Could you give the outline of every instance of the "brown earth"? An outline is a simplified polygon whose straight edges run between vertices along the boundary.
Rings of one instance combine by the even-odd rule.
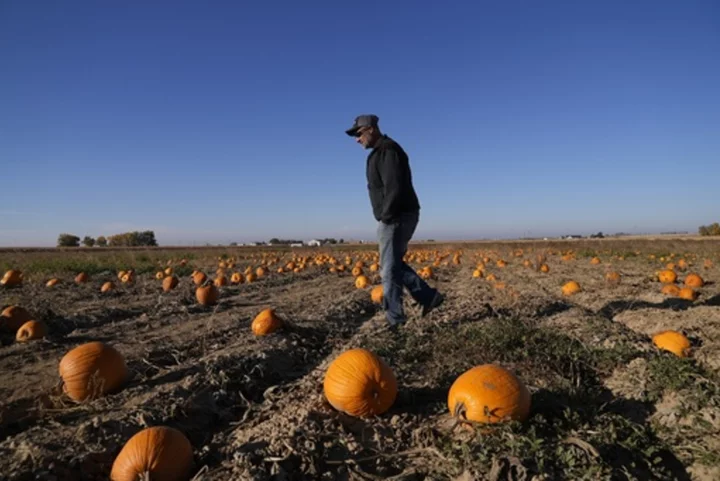
[[[384,313],[370,301],[369,289],[356,290],[351,273],[331,274],[325,266],[310,266],[301,273],[271,273],[254,283],[223,287],[218,306],[198,306],[190,277],[184,273],[176,290],[165,294],[151,271],[140,273],[133,286],[117,282],[116,269],[93,272],[88,284],[74,285],[74,272],[52,272],[63,280],[52,289],[43,284],[51,276],[31,256],[49,253],[24,253],[15,264],[27,268],[23,287],[0,289],[0,305],[20,304],[50,327],[46,339],[23,344],[4,332],[0,349],[0,480],[107,480],[114,458],[129,437],[146,426],[167,425],[180,429],[193,444],[196,480],[402,479],[407,480],[683,479],[720,480],[720,306],[720,268],[702,269],[705,258],[718,263],[718,244],[703,242],[701,248],[683,244],[642,246],[643,252],[608,243],[591,252],[570,242],[555,250],[529,244],[463,245],[461,265],[453,265],[446,256],[429,282],[447,295],[444,305],[423,319],[408,299],[409,322],[397,335],[384,329]],[[533,392],[531,419],[488,429],[455,424],[448,414],[447,393],[454,379],[473,365],[496,361],[516,373]],[[369,348],[388,362],[398,378],[399,396],[390,411],[373,419],[356,419],[337,412],[323,399],[322,380],[329,363],[343,351],[355,346]],[[81,343],[98,340],[111,344],[123,354],[133,375],[121,391],[80,405],[69,400],[59,387],[58,364],[64,353]],[[671,259],[659,260],[672,251],[691,262],[688,272],[678,271],[681,282],[689,271],[698,271],[710,284],[698,290],[701,296],[693,302],[663,297],[654,274]],[[651,335],[665,329],[681,330],[694,342],[691,359],[677,359],[652,347]],[[256,313],[272,306],[287,323],[285,329],[266,337],[254,337],[249,326]],[[195,257],[188,266],[212,274],[218,266],[214,254]],[[471,275],[477,261],[490,256],[484,274],[494,273],[505,287]],[[538,254],[545,255],[551,272],[545,274],[521,265],[524,258],[536,263]],[[572,278],[584,289],[571,297],[561,296],[560,287]],[[258,266],[258,258],[244,252],[238,267]],[[98,288],[109,279],[119,284],[116,291],[104,296]],[[609,284],[603,276],[612,269],[623,274],[620,284]],[[458,246],[415,247],[452,254]],[[339,260],[349,254],[354,260],[368,251],[336,251]],[[560,250],[578,253],[575,260],[561,260]],[[1,265],[14,265],[13,253],[5,253]],[[603,263],[591,266],[589,257],[598,254]],[[494,265],[498,257],[509,262],[505,268]],[[294,254],[285,251],[281,265]]]

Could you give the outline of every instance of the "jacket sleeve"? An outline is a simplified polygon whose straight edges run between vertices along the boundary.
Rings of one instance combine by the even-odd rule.
[[[387,149],[383,154],[382,161],[379,169],[384,189],[383,203],[380,220],[386,223],[390,223],[397,214],[398,206],[401,200],[402,188],[403,168],[400,159],[395,150],[391,149]]]

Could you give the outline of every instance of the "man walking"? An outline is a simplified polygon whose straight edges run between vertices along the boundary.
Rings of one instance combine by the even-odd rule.
[[[421,316],[424,316],[443,302],[444,296],[438,291],[430,286],[403,260],[419,220],[420,205],[412,183],[412,178],[408,155],[396,141],[381,132],[378,126],[379,118],[374,114],[356,116],[354,125],[345,132],[350,136],[356,137],[357,142],[366,149],[371,151],[367,158],[366,170],[369,194],[374,216],[378,223],[377,231],[384,296],[383,305],[388,323],[393,330],[407,321],[403,307],[403,287],[407,288],[412,296],[422,308]]]

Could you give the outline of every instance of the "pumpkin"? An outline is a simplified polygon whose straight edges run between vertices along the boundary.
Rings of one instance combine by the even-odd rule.
[[[121,269],[118,273],[117,278],[118,276],[118,280],[122,280],[122,278],[126,275],[126,271],[122,270]]]
[[[266,272],[265,268],[261,267],[258,267],[255,272],[257,277],[260,278],[264,276],[265,276]]]
[[[110,481],[136,481],[140,479],[149,479],[153,481],[186,481],[190,476],[193,465],[193,451],[191,443],[181,431],[170,427],[162,426],[157,426],[144,429],[132,436],[126,443],[116,457],[111,470]]]
[[[366,288],[369,284],[370,283],[368,278],[364,275],[361,275],[356,278],[355,283],[356,288],[361,289],[362,289]]]
[[[703,264],[703,268],[706,269],[711,269],[713,266],[713,262],[709,259],[705,259]]]
[[[658,277],[659,281],[664,284],[671,284],[676,282],[677,276],[676,274],[673,270],[667,269],[660,272],[659,271]]]
[[[562,291],[563,295],[568,296],[575,294],[581,291],[582,290],[579,284],[575,281],[570,281],[568,282],[562,286]]]
[[[247,273],[245,277],[245,281],[248,283],[250,283],[254,282],[257,278],[255,273],[251,272],[249,273]]]
[[[119,390],[128,378],[128,370],[124,358],[115,348],[102,342],[94,341],[76,347],[64,355],[59,364],[59,374],[63,381],[63,391],[72,399],[76,401],[82,401]]]
[[[485,277],[486,280],[490,282],[495,282],[497,279],[495,275],[491,273]]]
[[[23,275],[21,271],[17,270],[8,270],[0,280],[0,284],[9,287],[18,286],[22,284],[23,279]]]
[[[158,280],[162,280],[165,276],[164,272],[162,271],[158,271],[155,276],[156,279]]]
[[[383,414],[394,404],[397,394],[397,383],[394,373],[384,361],[373,353],[363,348],[355,348],[344,352],[331,362],[326,372],[323,383],[324,395],[332,407],[351,416],[358,417],[369,417]]]
[[[498,268],[502,268],[506,266],[508,264],[503,260],[501,259],[497,261],[496,264]]]
[[[459,376],[451,386],[448,396],[448,407],[453,417],[481,423],[495,423],[511,420],[523,421],[528,417],[531,404],[531,394],[525,385],[510,371],[500,366],[493,364],[484,364],[470,369]]]
[[[48,280],[46,284],[47,287],[52,287],[58,284],[59,283],[59,279],[55,278],[51,278],[53,279]]]
[[[540,267],[540,271],[543,273],[548,273],[549,271],[549,266],[546,264],[542,264]]]
[[[134,282],[135,280],[135,274],[133,270],[130,270],[125,273],[122,277],[121,282],[126,284],[130,284]]]
[[[532,266],[532,262],[531,261],[526,259],[525,261],[524,259],[523,266],[529,268],[533,267]]]
[[[231,279],[230,280],[232,284],[239,284],[243,282],[243,275],[238,272],[236,272],[231,275]]]
[[[372,264],[371,264],[369,269],[370,269],[371,272],[377,272],[379,269],[379,265],[378,263],[374,263]]]
[[[206,306],[213,305],[218,302],[219,295],[219,291],[215,285],[211,283],[204,286],[199,286],[196,290],[196,298],[199,304]]]
[[[362,267],[357,266],[352,269],[351,273],[354,277],[358,277],[362,275],[363,275],[363,271]]]
[[[227,277],[224,275],[218,275],[214,281],[214,285],[218,287],[226,286],[228,283]]]
[[[691,346],[689,341],[682,333],[675,331],[669,330],[655,334],[652,339],[653,344],[659,349],[668,351],[680,357],[687,357],[690,353]]]
[[[704,281],[701,276],[695,273],[691,273],[686,276],[684,283],[686,286],[694,288],[700,288],[704,286]]]
[[[605,277],[607,282],[612,283],[619,283],[621,279],[621,275],[617,272],[613,271],[609,272],[607,272]]]
[[[264,336],[276,331],[283,326],[283,321],[275,312],[271,307],[260,312],[254,319],[251,325],[252,332],[257,336]]]
[[[173,272],[174,272],[172,267],[168,267],[164,270],[164,274],[167,276],[169,276],[173,274]]]
[[[32,318],[29,312],[21,306],[7,306],[0,314],[0,326],[5,331],[16,333],[18,329],[27,322],[31,320]]]
[[[682,287],[679,292],[678,297],[685,300],[694,301],[697,299],[698,295],[699,294],[690,287]]]
[[[25,342],[30,340],[41,339],[47,335],[47,327],[45,323],[41,321],[30,320],[23,324],[18,330],[16,334],[16,341],[21,342]]]
[[[373,303],[378,304],[382,304],[383,302],[384,291],[382,285],[378,285],[374,287],[373,287],[371,291],[371,299]]]
[[[664,285],[661,291],[662,294],[670,296],[677,297],[680,295],[680,289],[677,285],[671,284],[666,284],[668,285]]]
[[[472,277],[475,278],[479,278],[483,277],[483,271],[479,269],[475,269],[472,274]]]
[[[600,258],[596,257],[593,257],[590,262],[590,264],[595,265],[601,264],[601,262]]]
[[[194,282],[196,286],[200,286],[205,283],[207,279],[207,275],[205,273],[198,271],[197,271],[192,274],[193,282]]]
[[[179,283],[179,279],[174,275],[169,275],[163,279],[162,286],[164,292],[168,292],[175,288],[178,284]]]
[[[108,292],[114,289],[115,288],[115,284],[111,281],[106,281],[101,287],[101,292],[104,293]]]

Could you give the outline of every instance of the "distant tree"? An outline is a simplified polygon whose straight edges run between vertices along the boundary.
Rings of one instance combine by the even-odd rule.
[[[341,244],[344,244],[345,242],[343,238],[342,238],[337,241]]]
[[[700,226],[698,231],[701,236],[720,236],[720,224],[716,222],[707,226]]]
[[[230,242],[230,244],[228,245],[232,246],[236,246],[239,244],[236,242]]]
[[[280,242],[281,241],[277,238],[273,238],[268,241],[269,244],[279,244]]]
[[[86,235],[83,239],[82,242],[84,246],[88,247],[92,247],[95,245],[96,241],[95,239],[91,237]]]
[[[142,232],[134,231],[121,234],[113,235],[108,238],[108,242],[110,246],[158,246],[153,231],[144,231]]]
[[[79,243],[80,239],[79,237],[71,234],[64,233],[59,235],[57,243],[57,247],[79,247]]]
[[[107,246],[107,239],[103,236],[99,236],[96,240],[96,245],[100,247],[104,247]]]

